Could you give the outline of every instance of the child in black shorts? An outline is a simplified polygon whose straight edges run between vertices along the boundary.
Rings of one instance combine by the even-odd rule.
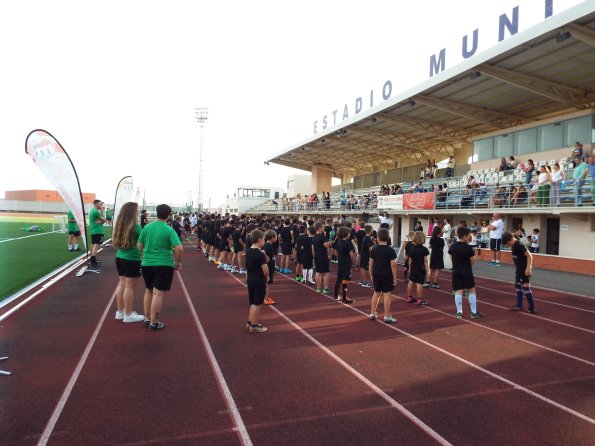
[[[374,243],[372,237],[373,229],[371,225],[365,225],[363,231],[364,231],[364,235],[361,242],[361,248],[359,257],[360,259],[360,285],[367,288],[372,288],[373,286],[371,282],[369,270],[369,264],[371,249],[373,249]]]
[[[316,233],[312,241],[313,249],[313,256],[315,261],[316,275],[316,291],[325,294],[330,294],[329,281],[330,266],[329,262],[328,251],[327,251],[331,244],[327,239],[322,221],[318,221],[314,225]]]
[[[337,240],[335,248],[337,254],[338,264],[337,279],[336,279],[334,296],[337,301],[341,301],[344,303],[354,303],[353,299],[347,297],[347,291],[348,285],[351,279],[351,270],[355,255],[355,244],[348,240],[350,233],[349,228],[343,226],[337,229]],[[339,297],[339,291],[342,290],[342,297]]]
[[[477,312],[477,301],[475,284],[472,269],[474,253],[474,249],[469,244],[469,240],[471,232],[467,227],[459,227],[457,230],[457,236],[458,240],[449,247],[449,251],[452,261],[452,286],[455,292],[456,317],[462,318],[462,307],[463,295],[465,290],[469,291],[468,297],[471,313],[470,318],[477,319],[483,316]]]
[[[302,260],[304,252],[304,245],[307,238],[306,230],[306,226],[299,226],[298,230],[299,234],[296,239],[295,246],[296,272],[296,281],[299,282],[305,281],[305,277],[303,277],[303,262]]]
[[[264,233],[264,252],[267,257],[268,270],[269,274],[267,285],[266,293],[266,297],[264,300],[265,305],[273,305],[276,303],[270,296],[270,290],[272,286],[273,282],[273,276],[276,270],[275,265],[275,255],[276,251],[274,247],[277,241],[277,234],[274,230],[270,229]]]
[[[303,271],[302,282],[311,285],[315,285],[316,283],[313,279],[313,264],[314,260],[313,256],[312,243],[314,237],[316,233],[314,226],[310,225],[307,229],[307,236],[303,242],[302,265]]]
[[[429,250],[424,246],[425,238],[425,233],[418,231],[414,233],[411,241],[412,245],[408,252],[409,266],[409,280],[407,289],[408,295],[408,303],[417,303],[417,305],[427,305],[427,302],[423,298],[423,285],[426,281],[428,270],[428,262]],[[416,286],[417,296],[417,301],[413,296],[413,289],[414,285]]]
[[[390,311],[392,292],[397,282],[397,277],[396,254],[393,248],[388,245],[389,233],[389,229],[381,228],[378,232],[378,244],[371,249],[369,264],[370,272],[373,281],[374,291],[371,304],[371,312],[369,316],[370,320],[375,320],[377,316],[376,310],[381,296],[383,296],[384,312],[384,322],[389,323],[395,323],[397,320],[391,315]]]
[[[517,303],[509,309],[512,311],[522,311],[523,294],[526,298],[528,303],[528,312],[532,314],[536,314],[534,301],[530,285],[530,278],[532,274],[532,254],[509,232],[503,234],[502,239],[502,244],[507,245],[511,248],[513,258],[515,265],[515,286],[517,299]]]
[[[442,230],[440,226],[435,226],[432,231],[432,235],[429,242],[431,251],[430,260],[430,271],[428,281],[424,284],[424,288],[429,288],[429,279],[433,279],[432,287],[439,290],[438,279],[440,270],[444,269],[444,260],[443,262],[445,241],[442,237]]]
[[[409,252],[412,246],[413,246],[413,242],[411,241],[415,232],[413,231],[408,234],[408,235],[406,239],[403,243],[404,247],[403,246],[404,252],[404,278],[406,282],[408,280],[409,266]]]
[[[248,293],[250,308],[248,320],[246,328],[249,333],[263,333],[267,331],[267,328],[258,323],[259,319],[260,309],[265,297],[267,284],[266,283],[269,272],[265,255],[262,250],[264,243],[263,233],[256,229],[251,232],[250,238],[252,245],[246,252],[246,263],[247,277]]]

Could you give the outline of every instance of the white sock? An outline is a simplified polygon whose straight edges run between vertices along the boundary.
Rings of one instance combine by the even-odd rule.
[[[79,249],[79,245],[78,244],[74,244],[74,249],[76,249],[74,250]]]
[[[457,312],[458,313],[462,313],[462,307],[463,295],[461,294],[455,294],[455,301]]]
[[[471,310],[471,311],[473,314],[477,313],[477,301],[476,294],[474,293],[469,293],[468,300],[469,298],[469,303]]]
[[[68,244],[68,249],[70,249],[68,250],[73,249],[73,245],[72,244]]]

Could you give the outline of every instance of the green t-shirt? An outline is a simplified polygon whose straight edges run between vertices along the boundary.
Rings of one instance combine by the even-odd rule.
[[[127,249],[119,248],[115,257],[126,260],[139,261],[141,260],[141,256],[140,252],[137,248],[137,243],[139,236],[142,231],[140,224],[137,224],[133,232],[133,248]]]
[[[103,219],[103,215],[100,211],[93,207],[89,213],[89,220],[90,232],[93,236],[93,234],[99,234],[104,235],[104,226],[102,222],[96,224],[95,221]]]
[[[584,163],[580,163],[582,164],[576,166],[574,169],[573,174],[573,178],[574,180],[578,180],[582,179],[585,174],[586,170],[588,169],[588,165]]]
[[[106,217],[107,219],[111,219],[113,215],[113,213],[111,209],[107,209],[106,212]]]
[[[164,222],[157,220],[146,225],[142,230],[139,237],[138,242],[144,244],[143,253],[142,266],[169,266],[174,267],[174,261],[172,248],[181,244],[179,237],[173,229]]]
[[[67,228],[69,232],[75,232],[79,231],[79,228],[77,223],[76,222],[75,217],[71,209],[68,213],[67,217],[68,221]]]

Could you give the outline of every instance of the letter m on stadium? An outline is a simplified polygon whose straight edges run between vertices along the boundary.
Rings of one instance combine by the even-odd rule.
[[[446,49],[444,48],[439,52],[438,59],[434,53],[430,58],[430,78],[434,75],[445,70],[445,53]]]

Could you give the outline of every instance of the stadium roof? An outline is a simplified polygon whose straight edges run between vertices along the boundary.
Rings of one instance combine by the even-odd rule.
[[[407,165],[417,164],[426,159],[442,160],[466,143],[480,135],[575,111],[591,109],[595,100],[595,11],[593,3],[585,2],[514,35],[494,47],[432,77],[415,87],[352,117],[333,127],[317,133],[266,161],[309,171],[314,165],[334,172],[334,176],[363,174]]]

